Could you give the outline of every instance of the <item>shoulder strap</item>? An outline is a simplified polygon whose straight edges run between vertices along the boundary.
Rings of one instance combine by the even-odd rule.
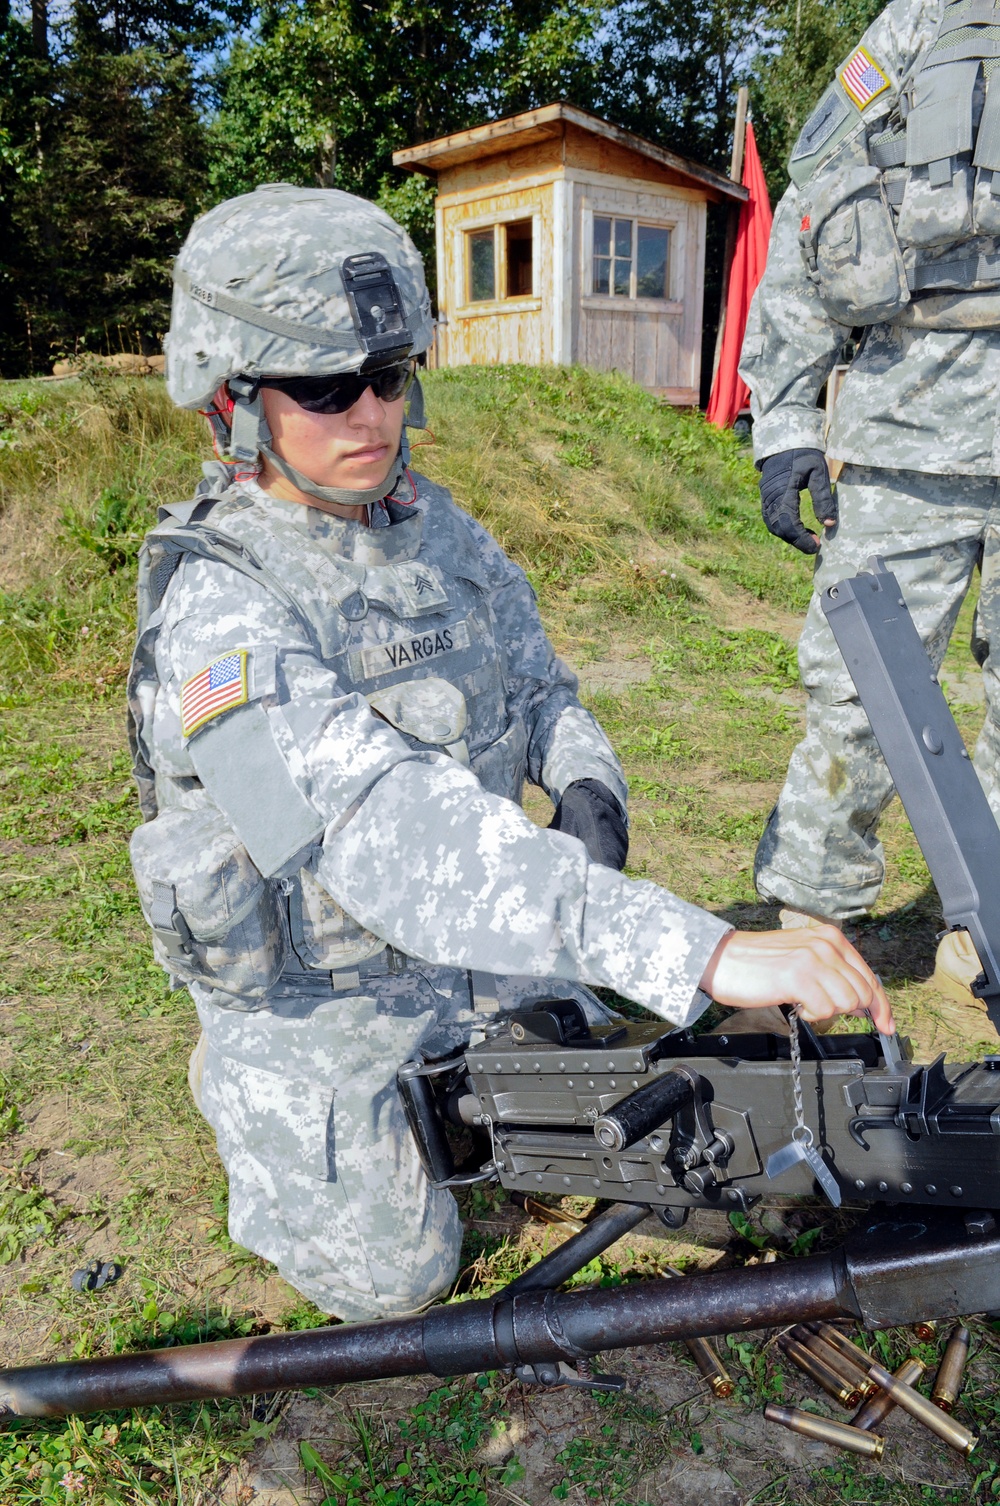
[[[128,679],[128,704],[127,723],[134,778],[138,784],[140,807],[147,822],[157,815],[154,774],[148,759],[141,732],[144,714],[142,683],[155,681],[155,641],[162,619],[162,603],[170,581],[185,555],[217,560],[262,585],[292,613],[318,651],[322,652],[322,636],[311,614],[274,574],[263,565],[252,548],[206,517],[196,520],[191,515],[202,498],[194,504],[165,509],[165,520],[147,534],[140,551],[137,591],[137,630]],[[215,511],[211,502],[207,511]]]

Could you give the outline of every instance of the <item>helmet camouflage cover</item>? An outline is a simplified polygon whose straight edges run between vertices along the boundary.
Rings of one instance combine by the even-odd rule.
[[[222,203],[195,221],[175,264],[171,326],[165,341],[167,390],[178,405],[194,409],[207,407],[222,383],[236,377],[322,375],[358,371],[367,357],[346,294],[341,268],[347,257],[375,252],[385,258],[395,280],[412,340],[412,355],[427,349],[434,329],[421,258],[406,232],[383,211],[364,199],[341,191],[273,183]]]

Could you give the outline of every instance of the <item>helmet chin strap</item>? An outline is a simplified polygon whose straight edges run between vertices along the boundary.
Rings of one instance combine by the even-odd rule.
[[[381,500],[392,493],[399,482],[409,461],[409,447],[404,430],[399,452],[387,477],[378,485],[362,490],[320,486],[273,450],[270,443],[272,436],[265,416],[261,394],[257,384],[245,378],[236,378],[229,381],[229,391],[234,400],[229,448],[229,453],[238,464],[254,464],[260,456],[276,471],[300,491],[323,502],[351,506],[364,506]]]

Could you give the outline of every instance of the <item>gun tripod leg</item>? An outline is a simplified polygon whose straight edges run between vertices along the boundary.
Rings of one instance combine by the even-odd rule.
[[[624,1235],[630,1232],[651,1213],[648,1205],[616,1203],[601,1212],[578,1233],[574,1235],[503,1289],[497,1296],[508,1299],[532,1292],[556,1289]]]

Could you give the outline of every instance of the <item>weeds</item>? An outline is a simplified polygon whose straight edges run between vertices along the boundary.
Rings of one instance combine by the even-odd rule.
[[[395,1436],[377,1411],[355,1408],[352,1414],[353,1446],[333,1464],[327,1463],[313,1445],[300,1443],[300,1457],[304,1470],[328,1493],[323,1506],[488,1506],[494,1485],[507,1486],[523,1477],[523,1469],[513,1454],[502,1464],[476,1463],[475,1456],[484,1443],[507,1426],[499,1414],[499,1393],[491,1376],[481,1376],[473,1383],[457,1383],[437,1389],[398,1422]]]

